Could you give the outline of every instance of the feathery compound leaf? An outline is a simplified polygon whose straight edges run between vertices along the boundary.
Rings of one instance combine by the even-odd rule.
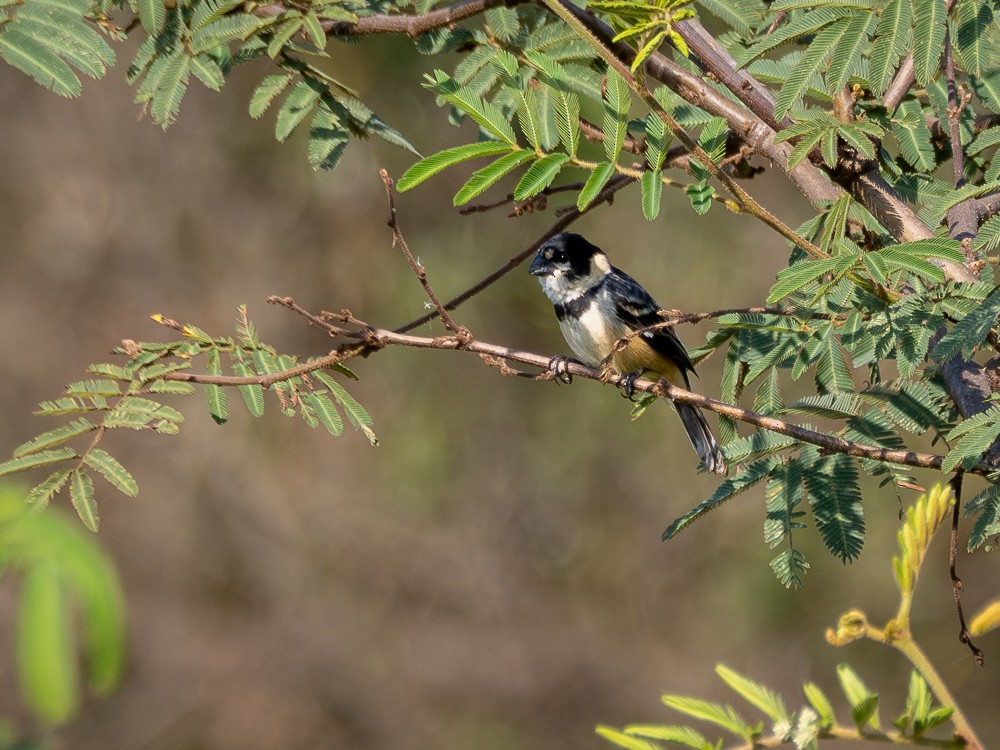
[[[668,694],[661,697],[662,702],[670,708],[687,715],[716,725],[743,739],[749,739],[753,734],[753,730],[735,710],[729,706],[686,696]]]
[[[878,96],[882,96],[891,82],[897,64],[902,55],[908,51],[910,46],[911,12],[911,0],[890,0],[879,18],[875,33],[875,41],[872,47],[869,69],[869,79],[873,92]]]
[[[874,730],[879,730],[879,721],[877,711],[878,695],[870,690],[852,668],[846,664],[840,664],[837,668],[837,674],[843,691],[851,706],[852,719],[860,730],[867,723]]]
[[[847,81],[850,74],[857,71],[861,63],[862,53],[868,46],[870,32],[875,23],[876,17],[874,13],[869,11],[860,11],[853,14],[840,41],[834,49],[826,75],[826,90],[832,94],[843,88]]]
[[[778,460],[772,456],[745,467],[741,473],[726,480],[720,485],[709,499],[703,502],[676,520],[663,532],[662,540],[667,541],[688,526],[722,504],[765,479]]]
[[[819,72],[845,33],[850,23],[848,19],[842,18],[825,27],[817,34],[797,65],[786,79],[776,97],[774,115],[776,119],[783,119],[794,104],[800,102],[815,75]]]
[[[141,24],[150,37],[155,37],[163,30],[166,22],[166,3],[162,0],[130,0],[131,4],[138,14]]]
[[[836,455],[818,462],[804,472],[804,482],[809,495],[809,501],[819,531],[828,550],[844,562],[850,562],[860,555],[864,541],[865,527],[862,497],[858,483],[858,473],[853,459],[844,455]]]
[[[819,718],[821,727],[827,729],[835,724],[836,720],[832,706],[828,698],[819,686],[811,682],[803,684],[803,691],[809,703],[816,712]]]
[[[173,54],[166,60],[152,99],[150,111],[153,121],[165,129],[176,120],[180,105],[188,87],[190,72],[191,58],[185,53],[180,51]]]
[[[44,508],[51,500],[65,485],[70,475],[70,470],[58,470],[52,474],[46,479],[30,490],[25,501],[40,508]]]
[[[648,171],[643,172],[641,180],[642,202],[643,215],[647,221],[654,221],[660,212],[662,189],[663,186],[661,172],[657,170],[652,172]]]
[[[807,286],[821,277],[830,274],[837,276],[844,274],[859,260],[857,256],[847,255],[842,255],[829,258],[810,260],[802,260],[778,272],[775,283],[770,290],[767,300],[769,304],[774,303],[791,294]]]
[[[1000,599],[994,599],[976,614],[971,618],[969,628],[970,634],[975,637],[982,635],[1000,626]]]
[[[94,494],[93,480],[82,468],[71,471],[70,484],[70,493],[71,501],[81,520],[89,530],[96,533],[99,526],[99,517]]]
[[[579,145],[580,133],[578,125],[580,108],[579,99],[575,93],[563,91],[556,91],[554,95],[556,128],[563,146],[571,157],[575,157]]]
[[[228,419],[228,403],[226,394],[221,386],[213,384],[205,384],[205,391],[210,413],[214,421],[220,425],[225,424]],[[212,348],[207,351],[206,371],[209,376],[217,376],[222,374],[219,349]]]
[[[936,166],[934,150],[931,142],[930,133],[923,115],[920,104],[915,100],[911,99],[903,102],[897,110],[899,119],[895,120],[892,131],[900,146],[900,153],[909,164],[919,171],[924,172],[931,172]]]
[[[955,18],[957,29],[955,36],[955,49],[966,70],[973,75],[978,76],[991,65],[991,54],[995,63],[996,58],[995,37],[991,39],[991,34],[995,33],[995,18],[992,3],[978,0],[970,2],[964,2],[955,4]]]
[[[325,393],[319,392],[310,393],[304,394],[304,398],[311,404],[319,421],[327,430],[332,435],[337,437],[343,434],[343,422],[333,403]]]
[[[465,204],[486,190],[510,172],[534,158],[534,153],[526,149],[519,149],[501,157],[485,167],[477,170],[453,198],[453,205],[457,206]]]
[[[966,504],[963,517],[968,518],[977,513],[979,514],[969,535],[967,546],[969,552],[973,551],[984,544],[989,537],[1000,534],[1000,485],[990,485]]]
[[[133,497],[138,494],[138,485],[132,476],[119,461],[105,451],[99,448],[93,448],[83,456],[84,463],[96,470],[111,484],[123,494]]]
[[[652,742],[625,733],[609,726],[599,725],[595,730],[597,734],[615,745],[626,750],[658,750],[658,746]]]
[[[0,463],[0,476],[62,461],[77,458],[79,453],[69,447],[64,447],[29,454]]]
[[[851,14],[850,9],[828,6],[824,5],[792,18],[790,22],[751,48],[739,61],[740,66],[744,67],[761,56],[782,45],[804,36],[815,34],[828,25]]]
[[[12,24],[0,32],[0,58],[32,78],[37,82],[60,96],[69,97],[78,97],[82,90],[82,84],[69,65],[39,40],[18,30],[16,24]]]
[[[525,200],[541,192],[550,185],[563,167],[570,159],[569,155],[560,153],[552,153],[538,160],[529,167],[515,188],[514,195],[515,200]]]
[[[281,94],[292,80],[293,76],[290,74],[268,75],[256,88],[251,97],[249,105],[249,114],[254,119],[260,118],[269,107],[277,96]]]
[[[947,16],[945,6],[945,0],[913,0],[913,18],[914,26],[913,41],[914,71],[918,84],[925,85],[936,77],[940,68],[939,64],[943,50]]]
[[[19,458],[60,444],[77,436],[96,429],[97,425],[86,419],[78,419],[66,425],[41,434],[15,448],[12,454],[14,458]]]
[[[343,409],[348,418],[354,426],[364,434],[373,447],[378,445],[378,440],[372,428],[374,424],[366,409],[351,396],[332,376],[322,371],[318,371],[312,374],[319,379],[329,389],[331,394]]]
[[[949,486],[938,484],[928,493],[921,495],[915,503],[907,509],[905,519],[897,534],[899,553],[892,561],[900,591],[906,594],[913,591],[925,555],[934,532],[939,528],[955,501]]]
[[[275,124],[275,136],[278,141],[285,141],[291,134],[306,118],[312,111],[320,97],[327,88],[313,79],[299,80],[293,87],[279,110]]]
[[[239,385],[240,392],[251,415],[258,418],[264,414],[264,399],[263,388],[257,384]],[[250,368],[242,359],[242,355],[237,352],[231,355],[231,362],[234,375],[241,377],[250,377],[254,375]]]
[[[997,287],[985,300],[957,323],[954,328],[939,341],[932,351],[932,356],[935,361],[944,362],[949,360],[958,353],[962,353],[966,358],[971,358],[974,352],[984,341],[1000,315],[1000,287]]]
[[[630,104],[630,97],[628,84],[624,80],[615,70],[609,69],[607,75],[604,96],[604,116],[603,125],[605,153],[608,161],[614,163],[619,156],[628,128],[628,116]]]
[[[1000,406],[994,406],[987,410],[962,421],[948,434],[947,440],[959,440],[952,445],[942,465],[942,471],[951,471],[960,464],[965,470],[974,467],[985,452],[1000,435]]]
[[[713,750],[714,746],[706,740],[704,736],[693,728],[685,726],[650,724],[632,724],[624,728],[625,734],[635,737],[679,744],[698,750]],[[659,746],[655,747],[659,750]]]
[[[596,166],[587,179],[577,199],[577,208],[582,211],[590,205],[607,183],[610,178],[614,173],[614,165],[609,162],[602,162]]]
[[[749,702],[767,715],[776,722],[786,721],[788,717],[788,712],[780,695],[771,689],[739,674],[726,666],[719,664],[716,668],[716,673],[725,681],[727,685]]]
[[[515,134],[508,120],[499,108],[483,99],[462,85],[442,71],[436,70],[433,77],[427,76],[428,81],[424,86],[477,122],[482,130],[496,139],[504,142],[513,148],[517,146]]]

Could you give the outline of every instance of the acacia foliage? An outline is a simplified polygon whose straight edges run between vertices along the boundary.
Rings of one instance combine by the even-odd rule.
[[[966,504],[969,549],[991,545],[1000,529],[997,473],[982,457],[1000,434],[1000,407],[959,411],[942,371],[945,364],[995,347],[1000,300],[987,256],[1000,245],[1000,71],[1000,47],[995,0],[673,0],[593,2],[585,19],[565,0],[499,3],[487,0],[461,23],[430,24],[412,39],[418,53],[439,56],[440,66],[422,82],[453,124],[471,121],[476,127],[456,132],[456,145],[418,160],[399,181],[401,191],[419,187],[447,168],[470,174],[452,200],[458,206],[499,189],[523,205],[558,188],[570,192],[576,210],[594,209],[613,180],[636,181],[644,217],[655,222],[667,187],[681,190],[697,215],[716,206],[763,216],[731,183],[755,175],[764,159],[796,180],[808,175],[814,215],[797,228],[778,228],[793,250],[774,254],[775,282],[766,301],[772,311],[726,314],[692,355],[696,362],[714,354],[725,362],[718,397],[782,419],[814,421],[821,430],[864,445],[909,450],[927,433],[942,446],[941,471],[976,471],[993,483]],[[275,136],[282,141],[308,121],[308,157],[314,168],[334,168],[351,138],[375,136],[412,150],[408,140],[362,102],[357,93],[327,70],[339,42],[357,42],[361,33],[408,33],[391,20],[471,7],[468,3],[325,0],[259,4],[225,0],[0,0],[0,57],[61,96],[80,93],[79,75],[103,76],[116,60],[111,43],[132,36],[141,41],[125,75],[152,121],[167,128],[174,120],[193,81],[217,90],[246,62],[260,81],[248,104],[252,118],[275,109]],[[865,533],[863,475],[869,473],[900,496],[918,483],[909,467],[834,453],[723,419],[720,432],[732,472],[711,496],[667,528],[665,539],[752,486],[765,489],[764,540],[778,551],[771,565],[782,584],[797,587],[810,566],[796,539],[811,519],[830,552],[847,563],[861,554]],[[191,355],[204,355],[208,375],[218,372],[223,358],[249,345],[198,334],[186,342],[148,350],[150,359],[107,366],[40,410],[70,414],[74,420],[19,447],[4,472],[69,462],[76,468],[55,470],[32,493],[43,501],[66,485],[86,523],[97,527],[89,476],[96,471],[127,495],[136,489],[130,475],[100,449],[80,453],[62,443],[106,427],[123,403],[143,408],[126,416],[163,431],[176,430],[180,416],[136,393],[171,387],[159,367],[187,366]],[[278,394],[336,434],[338,409],[353,409],[324,378],[318,391],[310,380],[271,384]],[[205,387],[216,420],[226,411],[224,391],[211,383]],[[814,394],[786,400],[789,381],[809,383]],[[258,413],[262,394],[243,388],[251,412]],[[706,47],[701,19],[722,30]],[[749,139],[747,122],[768,130],[770,138]]]

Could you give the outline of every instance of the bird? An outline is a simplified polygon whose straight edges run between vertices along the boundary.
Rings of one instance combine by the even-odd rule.
[[[657,302],[634,278],[612,265],[606,253],[579,234],[562,232],[543,242],[527,270],[537,277],[545,294],[553,305],[563,335],[571,350],[585,365],[601,369],[609,357],[611,369],[621,376],[626,396],[631,396],[635,381],[644,373],[653,373],[674,385],[690,389],[689,372],[694,373],[693,363],[673,327],[646,328],[663,322]],[[695,451],[706,469],[717,474],[725,474],[726,467],[721,450],[701,410],[689,404],[675,403],[675,407]],[[615,352],[617,341],[627,337],[627,342]],[[559,358],[555,359],[555,369],[559,373]]]

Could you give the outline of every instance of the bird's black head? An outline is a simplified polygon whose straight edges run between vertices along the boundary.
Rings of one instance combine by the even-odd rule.
[[[579,234],[564,232],[554,236],[541,246],[528,269],[530,274],[541,277],[550,276],[557,274],[564,279],[569,280],[577,279],[591,275],[594,271],[594,260],[596,256],[605,261],[600,266],[606,266],[606,256],[601,249],[592,244]]]

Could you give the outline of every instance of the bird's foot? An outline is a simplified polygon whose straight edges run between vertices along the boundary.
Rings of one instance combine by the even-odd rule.
[[[557,383],[571,384],[573,380],[573,376],[569,371],[569,366],[571,363],[580,364],[578,360],[562,356],[555,356],[550,359],[548,369]]]
[[[645,371],[640,369],[622,375],[619,384],[622,389],[622,395],[631,401],[634,400],[635,386],[636,381],[643,375]]]

